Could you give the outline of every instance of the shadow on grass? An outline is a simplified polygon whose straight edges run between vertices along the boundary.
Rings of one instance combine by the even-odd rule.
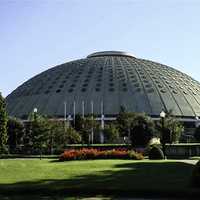
[[[165,162],[161,163],[157,162],[142,162],[132,163],[132,162],[124,164],[115,165],[112,170],[101,171],[94,174],[78,176],[75,176],[71,179],[48,179],[35,181],[19,182],[12,184],[0,184],[0,193],[3,194],[34,194],[34,193],[52,195],[58,194],[67,195],[95,195],[99,194],[108,195],[133,196],[154,197],[152,196],[179,197],[191,196],[194,197],[200,194],[199,190],[190,187],[190,179],[193,167],[193,165],[181,162]]]

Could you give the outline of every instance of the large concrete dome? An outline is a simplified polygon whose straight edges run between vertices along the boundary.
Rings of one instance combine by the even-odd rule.
[[[154,117],[159,116],[160,110],[172,110],[175,116],[192,118],[195,116],[200,116],[200,83],[196,81],[187,75],[177,70],[162,64],[143,59],[136,58],[131,54],[124,52],[116,51],[96,52],[84,59],[77,60],[60,65],[50,69],[32,78],[20,86],[6,98],[7,104],[7,108],[9,115],[21,118],[26,118],[33,109],[37,108],[39,113],[55,118],[62,118],[64,114],[64,102],[66,102],[66,110],[67,114],[80,113],[84,112],[86,114],[91,113],[93,108],[94,114],[101,115],[102,109],[105,116],[114,116],[119,112],[120,106],[124,106],[128,112],[144,112]]]

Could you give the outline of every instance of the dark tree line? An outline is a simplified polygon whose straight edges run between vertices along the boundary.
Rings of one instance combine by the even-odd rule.
[[[160,121],[155,122],[148,116],[144,113],[133,113],[127,112],[122,106],[116,120],[112,122],[107,123],[102,131],[100,123],[96,121],[94,115],[90,115],[83,118],[81,115],[76,115],[75,120],[71,122],[53,121],[34,112],[30,114],[28,122],[24,123],[17,119],[13,118],[8,118],[6,111],[6,106],[4,98],[0,95],[0,153],[4,153],[8,151],[15,153],[23,150],[27,152],[30,151],[37,153],[44,151],[52,154],[57,149],[65,148],[69,144],[82,143],[86,144],[99,143],[101,137],[103,132],[105,143],[115,143],[122,142],[121,138],[129,138],[131,143],[134,147],[141,146],[146,146],[153,137],[160,137],[161,142],[170,143],[178,141],[183,130],[182,124],[172,117],[171,113],[167,113],[164,123],[164,130]],[[195,134],[197,141],[199,141],[200,128],[197,128]]]

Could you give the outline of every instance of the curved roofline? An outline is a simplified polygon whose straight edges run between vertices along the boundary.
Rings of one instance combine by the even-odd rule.
[[[121,51],[103,51],[99,52],[96,52],[88,55],[87,58],[95,57],[104,56],[123,56],[132,57],[136,57],[132,54],[127,52]]]

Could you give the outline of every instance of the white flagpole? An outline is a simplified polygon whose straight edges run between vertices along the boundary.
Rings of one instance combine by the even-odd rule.
[[[101,120],[101,127],[103,131],[104,129],[104,115],[102,113]]]
[[[76,110],[75,106],[75,102],[74,100],[73,107],[73,112],[74,124],[74,129],[75,127],[75,114]]]
[[[84,119],[84,113],[85,115],[84,111],[85,112],[84,108],[85,110],[84,105],[84,101],[82,101],[82,116]]]
[[[103,101],[101,101],[101,115],[103,115]]]
[[[93,119],[94,121],[93,116],[93,111],[94,113],[93,106],[93,101],[91,101],[91,106],[92,120],[92,127],[91,140],[92,145],[93,143],[94,134],[93,131],[94,133],[93,126]]]

